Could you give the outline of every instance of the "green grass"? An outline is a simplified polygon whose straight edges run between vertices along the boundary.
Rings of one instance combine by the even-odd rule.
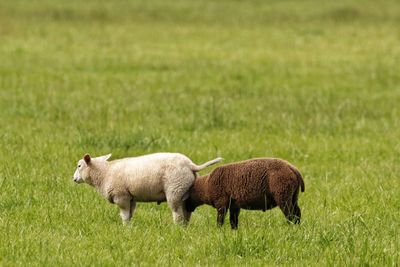
[[[397,1],[147,1],[35,1],[3,0],[0,4],[0,266],[138,265],[142,266],[165,265],[229,265],[265,266],[275,265],[396,266],[400,265],[400,144],[400,44],[400,6]],[[132,224],[126,228],[121,224],[116,207],[109,204],[88,186],[76,186],[71,180],[77,161],[86,151],[96,156],[113,152],[113,159],[161,151],[179,151],[200,163],[220,155],[228,162],[262,156],[283,157],[297,166],[304,176],[307,191],[299,196],[303,217],[302,226],[288,226],[278,208],[267,212],[245,211],[241,213],[239,231],[231,231],[228,223],[221,229],[216,228],[216,211],[206,205],[195,212],[187,229],[173,225],[171,213],[165,204],[139,203]]]

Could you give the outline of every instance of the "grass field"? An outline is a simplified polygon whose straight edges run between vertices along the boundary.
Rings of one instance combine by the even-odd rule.
[[[400,265],[400,67],[400,4],[396,1],[162,1],[39,1],[1,0],[0,8],[0,266],[68,266],[75,265],[116,266],[129,265],[154,266],[232,265],[263,266],[279,265],[396,266]],[[307,191],[299,199],[303,215],[301,227],[287,225],[279,208],[267,212],[245,211],[241,213],[239,231],[231,231],[228,222],[220,229],[216,227],[216,211],[206,205],[196,210],[188,227],[173,226],[171,213],[166,204],[139,203],[131,225],[123,227],[116,206],[111,205],[88,186],[73,184],[72,177],[78,160],[87,152],[95,156],[113,152],[113,159],[162,151],[176,151],[186,154],[198,164],[220,155],[228,162],[262,156],[285,158],[298,167],[304,176]]]

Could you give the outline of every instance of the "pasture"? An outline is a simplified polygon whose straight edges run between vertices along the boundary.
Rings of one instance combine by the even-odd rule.
[[[0,6],[0,266],[123,266],[204,266],[344,265],[357,266],[398,266],[400,261],[400,68],[400,6],[398,1],[232,1],[161,1],[50,1],[1,0]],[[230,231],[229,221],[221,228],[216,228],[216,210],[204,205],[194,212],[189,227],[173,226],[171,213],[166,204],[139,203],[131,225],[122,226],[117,207],[108,203],[90,186],[73,184],[72,177],[78,160],[87,152],[94,156],[113,153],[112,159],[162,151],[182,152],[198,164],[221,155],[225,163],[264,156],[285,158],[298,167],[304,177],[306,190],[298,197],[303,216],[301,226],[288,226],[281,211],[241,211],[239,231]],[[201,173],[208,173],[214,166]]]

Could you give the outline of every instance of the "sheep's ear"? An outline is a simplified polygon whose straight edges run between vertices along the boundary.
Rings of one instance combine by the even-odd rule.
[[[85,159],[83,160],[87,163],[85,164],[89,164],[91,160],[91,158],[89,154],[85,154],[83,159]]]
[[[101,156],[98,158],[104,161],[106,161],[113,155],[111,153],[103,156]]]

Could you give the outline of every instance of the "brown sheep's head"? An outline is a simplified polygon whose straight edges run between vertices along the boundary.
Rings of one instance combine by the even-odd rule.
[[[185,207],[188,212],[192,212],[199,206],[204,204],[204,202],[203,202],[198,198],[196,194],[194,194],[191,192],[190,196],[184,201]]]
[[[185,207],[188,212],[193,212],[195,210],[197,206],[195,206],[195,205],[190,197],[186,200],[185,201]]]

